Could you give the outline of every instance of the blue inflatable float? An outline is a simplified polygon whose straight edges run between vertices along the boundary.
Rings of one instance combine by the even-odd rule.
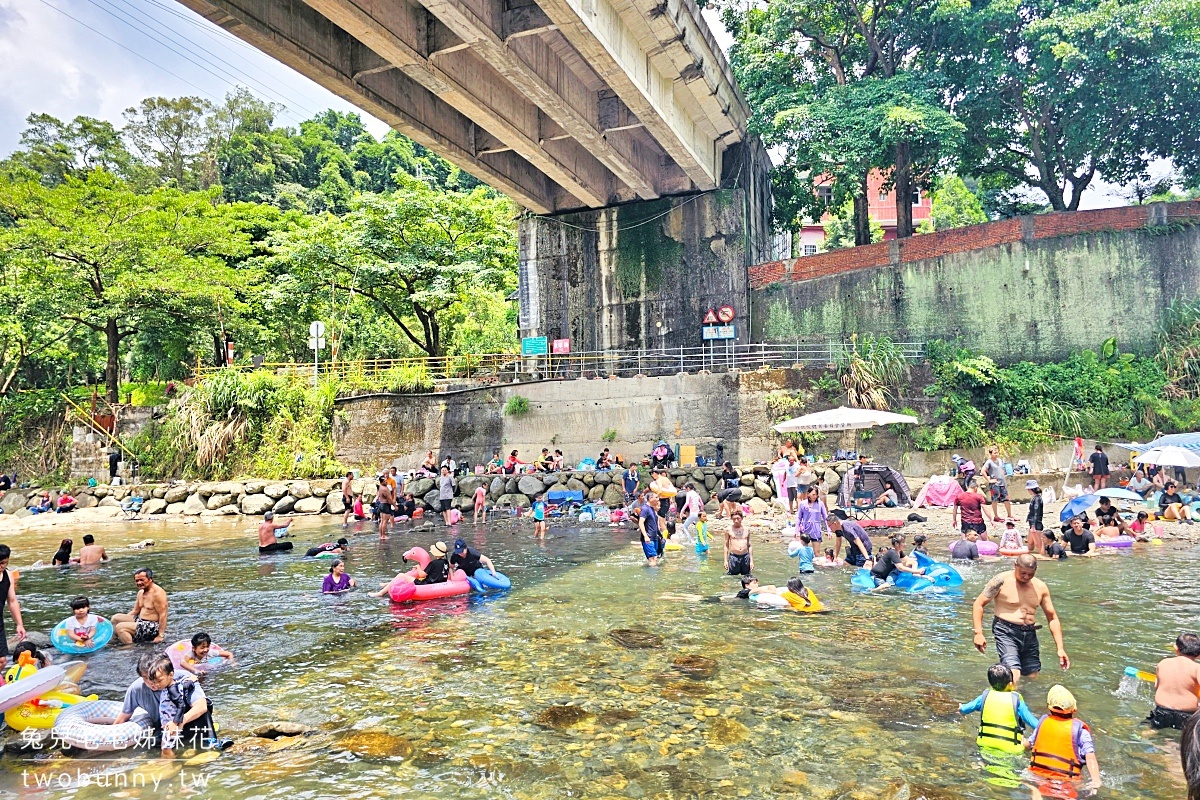
[[[75,621],[75,617],[69,617],[54,627],[50,636],[53,646],[61,652],[69,654],[85,654],[94,652],[105,646],[112,639],[114,632],[112,624],[106,618],[98,617],[98,622],[94,636],[88,645],[80,645],[67,634],[67,626]]]
[[[927,577],[896,571],[888,579],[887,584],[909,593],[921,592],[934,586],[935,582]],[[853,590],[864,591],[872,591],[876,589],[876,582],[869,569],[860,568],[851,576],[851,586]]]
[[[935,586],[943,588],[956,588],[963,586],[963,579],[960,573],[953,567],[943,562],[937,561],[922,553],[913,552],[919,567],[925,570],[925,577],[929,578]]]
[[[488,569],[481,567],[468,579],[473,591],[480,594],[495,591],[503,591],[511,588],[511,580],[502,573],[498,572],[494,574]]]

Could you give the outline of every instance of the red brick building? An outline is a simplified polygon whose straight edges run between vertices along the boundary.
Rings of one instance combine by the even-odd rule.
[[[867,194],[869,213],[872,219],[876,220],[884,230],[885,240],[896,239],[896,200],[894,190],[884,191],[885,178],[878,172],[874,171],[869,174],[867,182]],[[813,255],[822,250],[825,237],[825,224],[831,216],[826,213],[819,222],[808,221],[802,226],[795,252],[797,256]],[[931,216],[931,196],[923,190],[914,190],[912,200],[913,207],[912,212],[914,229]],[[832,196],[832,186],[820,186],[817,193],[825,193],[828,198]]]

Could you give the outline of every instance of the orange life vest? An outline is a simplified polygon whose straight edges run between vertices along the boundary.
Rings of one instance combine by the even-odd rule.
[[[1032,744],[1031,771],[1048,777],[1065,778],[1076,778],[1082,774],[1082,763],[1077,756],[1079,739],[1083,730],[1088,729],[1085,723],[1078,719],[1050,714],[1042,719]]]

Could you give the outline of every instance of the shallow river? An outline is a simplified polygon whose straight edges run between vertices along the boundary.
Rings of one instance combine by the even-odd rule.
[[[102,543],[121,544],[154,535],[162,544],[142,553],[114,546],[114,561],[90,571],[22,568],[20,590],[27,628],[45,631],[68,614],[70,597],[86,593],[94,611],[109,616],[133,605],[132,569],[149,564],[171,598],[169,642],[203,629],[236,652],[241,664],[203,679],[224,732],[242,740],[237,748],[204,765],[166,767],[146,754],[99,760],[5,755],[0,765],[0,790],[23,796],[313,798],[353,797],[474,798],[1004,798],[1029,797],[1029,789],[982,767],[974,745],[976,717],[963,720],[955,709],[987,687],[984,673],[995,654],[979,655],[971,646],[970,600],[999,564],[965,568],[965,594],[947,597],[851,595],[848,572],[832,569],[809,583],[832,612],[817,616],[765,611],[714,599],[736,587],[720,570],[720,558],[674,553],[660,570],[647,569],[629,531],[612,528],[555,529],[543,544],[504,518],[485,527],[459,526],[464,537],[491,556],[516,587],[505,595],[396,607],[358,591],[339,599],[317,593],[329,562],[254,555],[245,522],[215,525],[134,524],[99,528]],[[1125,664],[1152,669],[1181,629],[1198,627],[1200,548],[1156,550],[1041,565],[1064,623],[1074,667],[1065,677],[1055,666],[1025,687],[1027,701],[1040,716],[1047,688],[1061,678],[1073,691],[1094,733],[1105,781],[1100,797],[1169,798],[1181,796],[1177,748],[1168,734],[1146,734],[1147,686],[1137,698],[1115,694]],[[352,537],[349,573],[371,589],[401,568],[406,548],[452,537],[441,529],[400,530],[382,545],[368,526]],[[111,645],[90,657],[84,690],[117,699],[132,678],[136,650]],[[756,547],[757,572],[767,582],[783,583],[791,572],[781,544]],[[316,730],[309,736],[274,743],[247,739],[254,727],[277,720],[300,722]],[[9,540],[18,569],[55,548],[41,537]],[[337,538],[341,527],[309,520],[296,533],[297,548]],[[630,627],[661,636],[660,647],[629,650],[609,634]],[[81,785],[78,775],[105,776],[110,786]],[[37,775],[72,784],[36,790]],[[686,661],[680,670],[675,659],[700,654],[716,663]],[[1042,631],[1043,655],[1054,656],[1048,632]],[[161,777],[158,790],[139,785]]]

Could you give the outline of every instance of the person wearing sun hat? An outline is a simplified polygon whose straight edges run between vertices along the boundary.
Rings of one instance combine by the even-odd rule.
[[[1036,554],[1041,554],[1045,546],[1043,538],[1043,505],[1042,490],[1036,480],[1030,479],[1026,481],[1025,487],[1031,497],[1028,508],[1027,521],[1029,528],[1027,539],[1027,546],[1030,552]]]
[[[1101,776],[1092,735],[1086,723],[1076,717],[1077,703],[1072,693],[1062,685],[1056,684],[1047,693],[1047,703],[1050,713],[1042,717],[1030,740],[1031,756],[1030,770],[1041,779],[1056,782],[1067,782],[1081,777],[1085,765],[1090,779],[1086,788],[1094,790],[1101,786]]]
[[[449,565],[447,559],[447,547],[444,542],[438,541],[432,545],[429,551],[431,560],[424,569],[425,577],[419,579],[414,582],[423,585],[447,582],[449,574]]]

